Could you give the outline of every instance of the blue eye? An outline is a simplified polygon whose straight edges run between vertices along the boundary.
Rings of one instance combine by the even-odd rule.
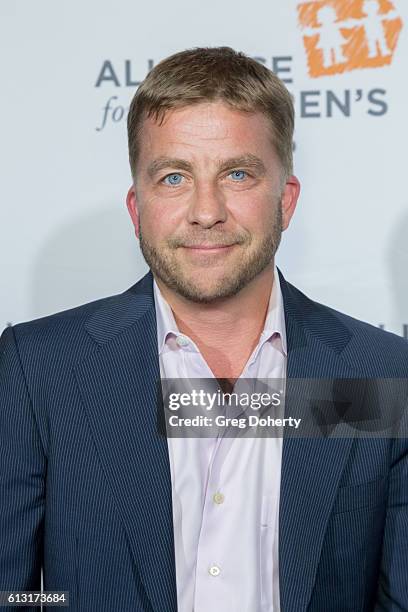
[[[179,185],[180,184],[183,176],[177,173],[175,173],[167,176],[163,179],[164,183],[168,185],[175,186]]]
[[[241,181],[246,178],[246,172],[241,170],[237,170],[230,173],[230,175],[234,181]]]

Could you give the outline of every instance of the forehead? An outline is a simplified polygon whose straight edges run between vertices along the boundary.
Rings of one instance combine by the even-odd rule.
[[[201,103],[167,111],[162,121],[158,121],[151,117],[146,118],[143,122],[140,134],[140,157],[148,156],[164,149],[181,149],[193,151],[221,152],[232,148],[246,150],[255,149],[259,152],[263,149],[273,151],[272,140],[272,132],[269,120],[260,112],[247,112],[234,109],[222,101]]]

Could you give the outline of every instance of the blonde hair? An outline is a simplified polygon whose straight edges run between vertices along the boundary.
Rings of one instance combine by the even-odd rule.
[[[210,47],[189,49],[172,55],[163,60],[152,69],[138,88],[131,102],[127,121],[128,133],[129,158],[132,175],[135,176],[139,150],[139,135],[144,120],[149,116],[160,123],[168,110],[205,102],[222,101],[239,111],[263,113],[270,122],[273,144],[281,162],[286,180],[293,172],[292,146],[294,126],[294,110],[292,98],[282,81],[270,70],[255,60],[229,47]]]

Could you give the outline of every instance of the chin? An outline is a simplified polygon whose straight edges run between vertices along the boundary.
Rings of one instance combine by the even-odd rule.
[[[217,282],[212,282],[209,284],[202,283],[202,275],[201,277],[201,282],[191,279],[187,282],[182,283],[182,286],[179,285],[178,290],[185,298],[198,303],[208,303],[227,298],[236,294],[237,292],[224,277]]]

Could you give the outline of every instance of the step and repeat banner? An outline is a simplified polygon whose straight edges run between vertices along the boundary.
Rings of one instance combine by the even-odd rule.
[[[286,278],[315,300],[408,338],[408,207],[406,154],[408,79],[408,3],[404,0],[324,0],[309,1],[227,0],[217,3],[195,3],[190,0],[111,1],[0,0],[1,129],[1,282],[0,327],[40,317],[124,290],[147,272],[124,203],[130,179],[127,155],[126,118],[133,92],[152,66],[171,53],[190,47],[227,45],[244,52],[278,73],[294,96],[296,111],[295,172],[302,184],[302,194],[292,226],[284,233],[277,261]]]

